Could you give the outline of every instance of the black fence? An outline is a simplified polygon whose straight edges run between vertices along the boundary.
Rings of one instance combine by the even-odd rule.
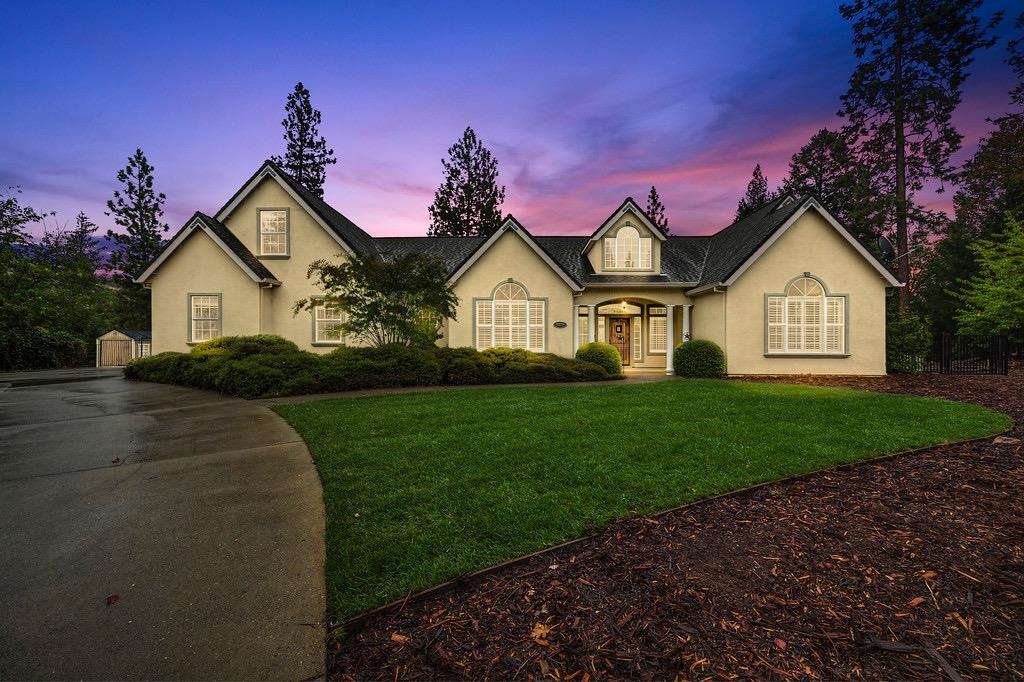
[[[928,373],[971,375],[990,374],[1007,374],[1009,369],[1010,353],[1010,339],[1006,336],[978,336],[941,333],[935,335],[931,348],[924,356],[900,358],[900,363],[902,371],[914,371]]]

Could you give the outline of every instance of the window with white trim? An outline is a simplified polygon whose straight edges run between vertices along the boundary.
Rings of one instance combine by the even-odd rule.
[[[637,316],[633,318],[632,330],[633,360],[638,361],[642,361],[642,350],[643,346],[642,341],[642,317]]]
[[[139,353],[139,357],[149,357],[151,354],[151,344],[147,342],[140,343]]]
[[[519,284],[507,281],[496,288],[491,299],[481,299],[476,301],[476,345],[478,350],[494,347],[523,348],[536,352],[543,352],[545,345],[545,326],[546,308],[545,301],[541,299],[530,299],[525,289]]]
[[[284,256],[288,254],[288,211],[283,209],[259,209],[260,244],[260,255],[271,256]]]
[[[314,323],[314,343],[323,344],[340,344],[344,340],[341,326],[344,322],[344,314],[340,307],[322,304],[318,304],[313,307]]]
[[[667,345],[667,318],[663,315],[656,316],[651,314],[648,321],[649,327],[648,343],[649,345],[649,352],[662,354],[666,353]]]
[[[589,342],[589,311],[582,307],[577,318],[577,325],[578,345],[581,346]]]
[[[216,294],[204,294],[200,295],[190,295],[189,307],[190,311],[190,342],[200,342],[210,340],[220,336],[221,324],[221,313],[220,296]]]
[[[652,266],[652,239],[648,237],[640,237],[640,232],[629,224],[619,229],[615,237],[605,237],[604,242],[604,269],[640,269],[649,270]]]
[[[846,350],[846,297],[828,295],[822,283],[812,277],[804,277],[794,280],[789,286],[785,295],[769,295],[766,302],[766,347],[768,353],[821,354],[844,354]]]

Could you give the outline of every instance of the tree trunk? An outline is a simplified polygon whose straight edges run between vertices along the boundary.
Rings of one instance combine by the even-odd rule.
[[[894,118],[895,136],[895,184],[897,245],[898,257],[895,262],[897,275],[905,285],[899,289],[900,308],[905,311],[909,305],[910,266],[908,253],[909,247],[905,146],[902,54],[905,18],[904,0],[897,2],[897,23],[895,34],[895,58],[893,79],[896,90]]]

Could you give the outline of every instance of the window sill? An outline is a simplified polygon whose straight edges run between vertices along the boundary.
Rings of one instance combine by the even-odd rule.
[[[764,357],[791,358],[845,358],[850,357],[850,353],[764,353]]]
[[[333,342],[318,342],[315,341],[310,344],[315,347],[339,347],[345,345],[345,341]]]
[[[290,255],[286,254],[284,255],[256,255],[257,259],[264,260],[280,260],[289,259]]]

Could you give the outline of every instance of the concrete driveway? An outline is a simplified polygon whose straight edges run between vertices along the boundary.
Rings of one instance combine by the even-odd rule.
[[[0,679],[48,678],[301,679],[324,673],[324,517],[320,481],[303,442],[285,422],[263,406],[186,388],[125,382],[116,372],[74,372],[0,376]]]

